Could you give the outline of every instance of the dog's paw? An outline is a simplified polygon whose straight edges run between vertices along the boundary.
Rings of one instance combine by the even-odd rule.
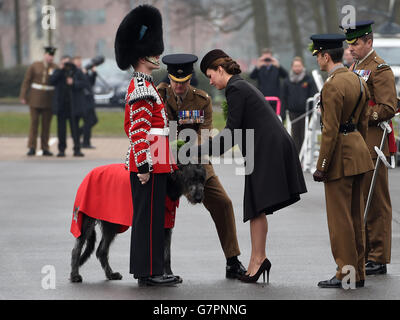
[[[77,274],[79,275],[71,275],[70,280],[73,283],[81,283],[83,279],[81,275]]]
[[[120,280],[122,279],[122,275],[120,273],[116,272],[112,273],[108,276],[109,281],[110,280]]]

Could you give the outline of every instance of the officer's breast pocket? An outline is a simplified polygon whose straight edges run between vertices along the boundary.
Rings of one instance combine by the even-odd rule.
[[[200,124],[204,123],[204,110],[181,110],[183,111],[179,111],[178,118],[178,124],[182,125],[185,124]]]

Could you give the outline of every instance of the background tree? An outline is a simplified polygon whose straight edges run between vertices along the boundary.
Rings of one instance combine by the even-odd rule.
[[[255,40],[257,47],[258,53],[261,54],[262,49],[270,46],[270,37],[268,21],[267,10],[267,5],[265,0],[251,0],[251,4],[252,8],[254,23],[254,34]]]
[[[393,10],[394,12],[394,18],[395,18],[394,22],[400,25],[400,0],[396,0],[395,3]]]
[[[4,66],[3,50],[2,45],[2,39],[0,34],[0,68],[1,70]]]
[[[338,5],[336,0],[322,0],[325,14],[325,18],[327,30],[326,29],[327,33],[335,33],[339,32],[339,24],[338,9]]]
[[[20,5],[19,0],[14,0],[14,9],[15,19],[14,24],[15,30],[15,39],[16,59],[16,63],[18,66],[22,64],[22,58],[21,41],[21,37],[20,18]]]
[[[299,56],[299,57],[303,58],[303,51],[304,49],[302,41],[301,34],[297,19],[297,12],[294,0],[286,0],[286,6],[287,14],[290,30],[290,34],[292,39],[294,51],[295,56]]]
[[[323,22],[324,20],[321,11],[321,1],[319,0],[309,0],[309,5],[312,10],[314,22],[316,27],[316,33],[324,33],[325,31],[325,26]]]
[[[210,24],[219,31],[223,33],[232,33],[240,30],[250,21],[254,21],[253,34],[254,40],[256,44],[259,54],[263,48],[270,46],[270,36],[267,12],[267,5],[265,0],[242,0],[226,1],[222,0],[210,1],[198,1],[176,0],[180,2],[182,7],[181,12],[184,17],[180,26],[182,28],[188,27],[192,24],[194,17],[199,17],[205,22]],[[191,8],[186,8],[189,2]]]

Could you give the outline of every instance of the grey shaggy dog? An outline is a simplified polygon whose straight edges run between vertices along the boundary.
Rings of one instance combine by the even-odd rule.
[[[119,230],[120,226],[109,222],[92,218],[84,214],[82,219],[81,235],[76,240],[75,245],[72,251],[70,281],[74,283],[82,282],[82,277],[79,273],[79,267],[83,265],[89,258],[94,251],[96,242],[96,236],[95,225],[99,223],[102,236],[100,243],[96,251],[96,255],[99,260],[108,280],[122,280],[122,274],[113,271],[109,263],[109,249]],[[178,165],[179,169],[168,176],[167,185],[167,194],[173,202],[178,199],[184,194],[191,204],[197,204],[202,202],[204,198],[204,187],[206,180],[206,172],[204,168],[201,164],[189,164],[185,165]],[[172,229],[165,229],[164,254],[164,274],[172,275],[171,264],[171,249]],[[86,246],[82,254],[83,247],[86,242]]]

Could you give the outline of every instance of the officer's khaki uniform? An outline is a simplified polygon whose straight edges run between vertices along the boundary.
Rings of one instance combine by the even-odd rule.
[[[206,173],[207,172],[203,204],[210,213],[215,224],[222,248],[226,257],[229,258],[240,254],[237,238],[235,220],[232,202],[224,189],[215,173],[211,164],[205,165]],[[157,88],[164,101],[167,111],[168,117],[170,121],[179,121],[179,111],[198,111],[202,110],[204,115],[204,122],[195,124],[178,125],[178,131],[187,128],[192,128],[197,131],[199,138],[199,142],[201,142],[201,134],[200,130],[205,129],[212,130],[212,101],[208,94],[203,91],[190,86],[186,96],[183,100],[178,102],[176,97],[171,87],[165,83],[161,83]]]
[[[43,62],[35,62],[28,68],[20,90],[20,99],[25,99],[30,108],[31,121],[30,126],[30,130],[28,144],[28,148],[36,149],[39,124],[41,118],[42,129],[41,134],[41,146],[42,150],[49,150],[49,146],[48,144],[50,132],[50,127],[52,116],[52,107],[54,88],[48,85],[48,78],[57,67],[57,65],[53,64],[48,65]]]
[[[356,273],[356,281],[365,280],[364,243],[364,235],[363,218],[364,206],[362,184],[364,173],[373,170],[373,164],[365,140],[367,134],[368,122],[367,111],[369,95],[367,85],[362,81],[364,92],[356,111],[352,123],[356,126],[356,131],[345,134],[340,132],[340,126],[347,122],[356,106],[360,95],[360,82],[357,76],[343,67],[334,71],[325,84],[321,93],[321,118],[323,125],[320,153],[317,165],[318,170],[326,173],[325,192],[328,223],[332,253],[338,267],[336,276],[340,281],[347,273],[342,274],[342,267],[347,266],[354,266]]]
[[[382,121],[389,120],[395,115],[397,103],[397,99],[394,76],[390,67],[373,51],[365,60],[352,67],[357,72],[365,74],[365,76],[371,96],[371,101],[374,105],[369,107],[369,124],[367,143],[374,163],[376,163],[377,155],[374,149],[375,146],[380,147],[383,131],[377,124]],[[381,164],[379,169],[374,192],[368,214],[366,229],[366,260],[370,260],[378,263],[385,264],[390,263],[391,258],[392,218],[392,212],[388,181],[388,170],[386,166]],[[363,186],[365,202],[366,203],[372,179],[373,171],[366,175]],[[390,156],[387,138],[386,140],[383,151],[386,156]]]

